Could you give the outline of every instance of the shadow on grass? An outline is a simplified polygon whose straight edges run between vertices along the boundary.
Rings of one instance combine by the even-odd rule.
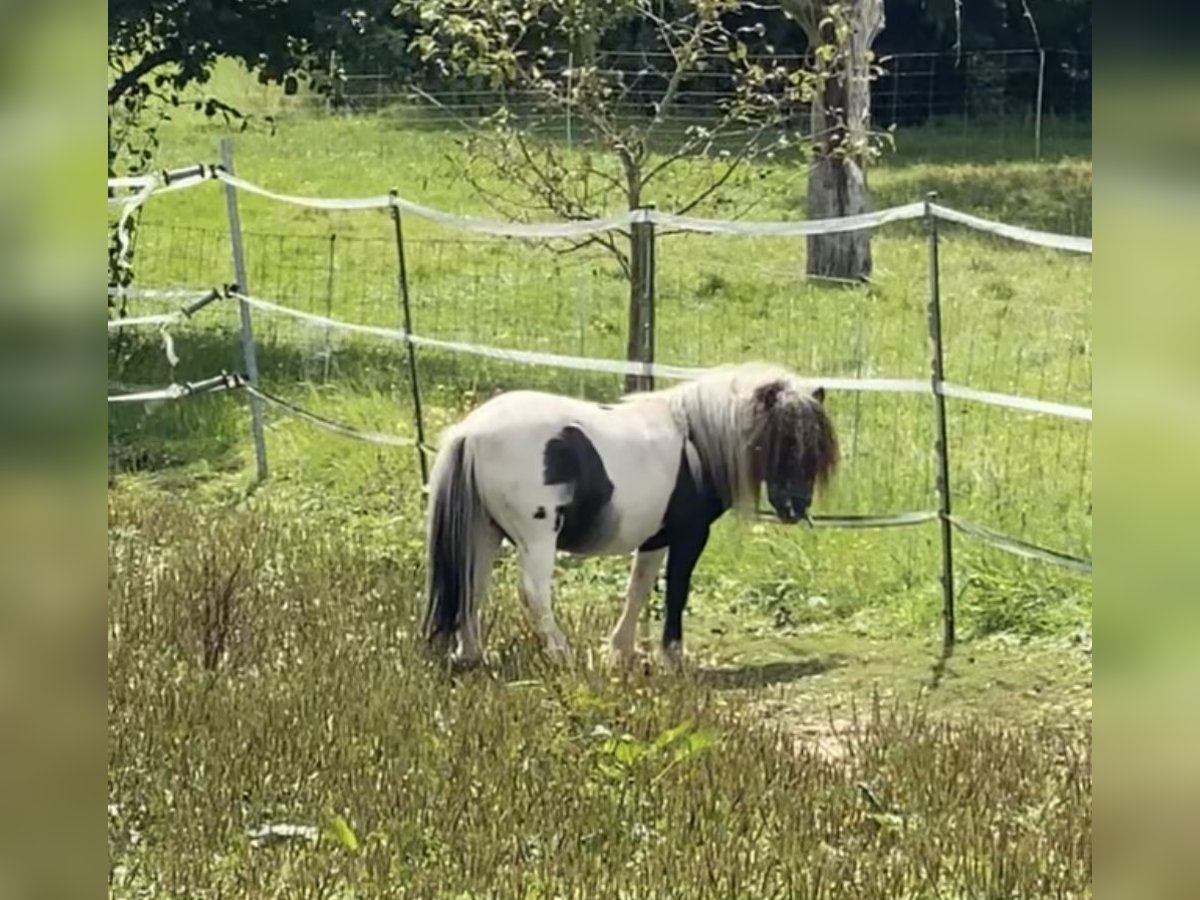
[[[695,675],[697,682],[718,690],[745,689],[790,683],[820,675],[846,664],[846,657],[840,654],[832,653],[799,660],[770,662],[729,667],[701,667]]]

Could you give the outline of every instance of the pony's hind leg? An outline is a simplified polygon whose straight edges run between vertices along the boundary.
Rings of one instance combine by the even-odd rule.
[[[639,615],[650,593],[666,553],[666,547],[657,550],[637,551],[632,565],[627,588],[625,606],[621,616],[610,636],[610,661],[619,666],[627,665],[633,660]]]
[[[569,665],[574,661],[570,646],[556,621],[551,607],[552,585],[556,545],[551,534],[549,540],[540,540],[522,547],[519,552],[521,575],[520,593],[539,632],[542,636],[548,652],[559,661]]]
[[[458,635],[458,647],[455,655],[456,661],[464,665],[474,665],[480,662],[483,656],[481,622],[482,612],[486,602],[493,566],[502,541],[501,532],[489,522],[478,530],[474,543],[474,584],[470,604],[464,613]]]

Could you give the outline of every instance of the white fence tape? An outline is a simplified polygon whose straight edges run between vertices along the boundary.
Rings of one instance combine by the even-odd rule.
[[[200,164],[186,169],[159,173],[151,175],[114,177],[108,179],[108,190],[118,191],[131,188],[136,189],[134,193],[121,197],[108,197],[108,206],[122,208],[116,226],[118,249],[116,265],[120,269],[127,268],[131,244],[129,227],[133,214],[154,194],[190,188],[209,180],[213,177],[213,167]]]
[[[838,515],[815,515],[811,517],[811,524],[815,527],[828,527],[846,529],[860,529],[912,527],[938,520],[938,513],[934,511],[910,511],[890,514]],[[760,508],[756,511],[758,518],[767,521],[774,521],[778,518],[774,512]]]
[[[175,323],[182,320],[185,316],[180,312],[112,319],[108,320],[108,331],[114,331],[130,327],[163,326]]]
[[[108,190],[115,195],[108,197],[108,205],[126,207],[125,216],[132,212],[128,207],[136,208],[141,205],[152,195],[172,192],[191,188],[210,180],[214,177],[214,167],[202,163],[183,169],[162,172],[148,175],[112,177],[107,180]]]
[[[335,421],[311,412],[289,402],[247,384],[242,387],[247,393],[288,414],[328,431],[376,445],[403,447],[412,447],[417,445],[417,441],[412,438],[361,429]]]
[[[916,202],[874,212],[839,218],[777,222],[751,222],[697,218],[648,209],[638,209],[599,219],[535,223],[519,223],[490,220],[444,212],[389,193],[357,198],[323,198],[280,193],[229,173],[218,167],[202,165],[161,175],[110,178],[109,189],[134,188],[138,191],[128,198],[110,198],[110,205],[123,205],[122,222],[152,194],[189,188],[214,178],[238,189],[283,203],[322,210],[364,210],[394,208],[449,227],[501,237],[530,238],[571,238],[617,230],[638,222],[650,222],[680,231],[747,236],[799,236],[835,233],[875,228],[891,222],[921,218],[925,212],[925,203]],[[937,204],[930,204],[930,211],[938,218],[1019,242],[1090,255],[1092,251],[1092,238],[1041,231],[989,220]]]
[[[1034,230],[982,218],[936,204],[931,204],[931,210],[936,217],[981,231],[990,233],[1019,242],[1078,253],[1092,254],[1092,239],[1088,237],[1068,235]]]
[[[186,289],[158,289],[134,287],[108,287],[107,296],[111,298],[122,299],[147,299],[161,301],[194,300],[208,295],[210,290]]]
[[[485,357],[508,362],[548,366],[584,371],[625,375],[651,376],[677,380],[689,380],[697,378],[704,370],[699,368],[621,360],[578,357],[530,351],[516,350],[465,342],[461,342],[411,335],[413,345]]]
[[[267,300],[244,294],[234,292],[229,295],[251,307],[269,313],[290,317],[316,326],[369,335],[389,340],[404,342],[409,338],[402,330],[381,326],[371,326],[348,322],[283,306]]]
[[[742,222],[704,219],[663,213],[650,209],[639,209],[604,218],[562,222],[524,223],[498,221],[448,213],[393,195],[380,195],[362,198],[314,198],[278,193],[218,169],[218,179],[239,189],[281,202],[312,208],[331,210],[353,210],[387,208],[394,205],[399,210],[453,228],[502,237],[533,238],[569,238],[617,230],[638,222],[649,222],[682,230],[702,233],[771,236],[788,236],[835,233],[877,227],[888,222],[917,218],[924,214],[924,203],[916,203],[860,215],[834,219],[781,222]]]
[[[378,445],[400,447],[412,447],[418,444],[414,438],[356,428],[319,415],[252,386],[241,376],[224,374],[199,382],[182,384],[176,383],[157,388],[142,388],[121,393],[108,395],[108,403],[146,403],[178,400],[199,393],[212,393],[236,389],[240,389],[289,415],[329,431],[362,441]]]
[[[362,198],[326,198],[306,197],[275,192],[222,170],[217,170],[216,176],[219,181],[233,186],[241,190],[280,202],[310,208],[329,210],[361,210],[387,208],[392,202],[388,194]]]
[[[109,177],[107,180],[107,185],[109,189],[130,188],[136,188],[140,189],[149,186],[153,186],[157,181],[157,176],[147,175],[139,176],[121,176]]]
[[[181,384],[175,383],[159,388],[149,388],[126,393],[108,394],[108,403],[150,402],[154,401],[175,400],[189,395],[212,393],[230,390],[245,386],[244,380],[240,375],[223,372],[221,374],[200,381]]]
[[[1052,564],[1087,575],[1092,574],[1092,562],[1088,559],[1043,547],[1009,536],[977,523],[954,516],[948,516],[950,523],[959,530],[1011,554]]]
[[[287,316],[317,326],[364,334],[417,346],[473,355],[509,362],[624,375],[650,376],[676,380],[689,380],[699,377],[707,368],[584,357],[510,349],[474,343],[447,340],[406,333],[399,329],[350,323],[322,315],[300,311],[252,296],[234,293],[233,297],[265,312]],[[944,382],[939,389],[946,396],[1053,416],[1092,421],[1092,412],[1088,408],[980,390]],[[835,391],[927,394],[931,392],[930,381],[918,379],[805,376],[803,382]]]
[[[963,399],[1025,411],[1090,422],[1092,421],[1092,412],[1090,408],[1028,398],[1018,396],[980,390],[951,383],[943,382],[939,390],[944,396],[959,399]]]
[[[565,238],[578,237],[618,230],[628,226],[631,222],[645,219],[644,211],[636,210],[630,213],[598,219],[551,223],[517,223],[488,220],[445,213],[397,197],[393,199],[398,209],[446,226],[472,232],[504,237],[523,238]]]
[[[140,206],[147,201],[154,189],[154,182],[145,183],[135,194],[123,200],[121,211],[116,226],[118,250],[116,265],[118,269],[128,269],[128,257],[131,247],[131,242],[129,226],[133,215]]]
[[[165,387],[134,392],[108,395],[108,403],[122,403],[172,400],[187,396],[189,392],[185,385],[177,384],[172,384]]]
[[[648,211],[648,218],[656,224],[690,232],[744,236],[799,236],[845,232],[878,227],[891,222],[915,219],[924,216],[924,205],[921,201],[874,212],[838,218],[776,222],[755,222],[716,220],[674,215],[653,210]]]

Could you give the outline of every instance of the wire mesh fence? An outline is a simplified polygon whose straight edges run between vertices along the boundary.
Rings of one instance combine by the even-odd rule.
[[[871,91],[871,114],[875,129],[922,126],[960,134],[964,152],[976,148],[985,132],[991,153],[1031,157],[1055,153],[1063,143],[1090,137],[1092,56],[1074,51],[1032,49],[881,53]],[[379,66],[373,71],[350,71],[335,81],[329,94],[300,100],[308,113],[315,107],[337,115],[385,114],[416,128],[442,129],[476,125],[503,104],[530,131],[571,144],[586,144],[590,137],[584,120],[569,102],[548,106],[531,95],[498,92],[484,83],[414,84],[410,77]],[[599,53],[593,64],[625,85],[615,119],[637,121],[650,115],[675,62],[664,52],[611,51]],[[680,129],[710,123],[719,102],[731,94],[731,73],[718,66],[689,74],[678,87],[668,125]],[[804,134],[811,110],[799,103],[789,110],[789,125]],[[762,62],[796,69],[807,64],[804,56],[778,55]],[[916,141],[915,153],[921,152],[918,132],[905,138]],[[560,64],[568,67],[574,62],[565,57]]]
[[[763,252],[764,239],[675,234],[660,241],[656,279],[656,359],[670,364],[695,367],[766,358],[794,369],[833,377],[926,379],[929,371],[923,270],[884,276],[868,289],[829,287],[805,281],[803,239],[775,239],[771,253]],[[568,253],[548,242],[439,236],[405,241],[414,332],[439,339],[588,358],[621,359],[625,353],[628,282],[617,260],[600,248]],[[1089,306],[1079,265],[1055,269],[1033,296],[1013,293],[1012,281],[985,254],[962,252],[948,239],[943,274],[946,379],[988,390],[1089,406],[1091,395]],[[949,424],[956,496],[969,517],[1024,536],[1040,522],[1039,542],[1084,554],[1090,544],[1090,426],[951,399]],[[390,239],[324,234],[275,234],[244,232],[252,292],[293,308],[348,321],[400,328],[396,248]],[[931,457],[928,396],[849,392],[835,399],[847,455],[845,474],[825,502],[825,512],[854,515],[930,508]],[[335,382],[388,390],[407,409],[409,388],[399,346],[283,318],[259,316],[255,328],[265,386]],[[623,389],[621,376],[524,365],[424,348],[419,353],[421,377],[428,387],[447,385],[440,402],[460,409],[483,396],[511,387],[536,387],[610,400]],[[143,231],[139,279],[158,286],[229,283],[228,233],[171,224]],[[874,243],[881,270],[900,270],[899,259],[914,252],[914,237],[880,233]],[[233,327],[228,312],[223,320],[205,319],[217,329]]]
[[[831,519],[929,514],[937,505],[937,460],[946,458],[955,514],[943,507],[941,518],[999,546],[1091,568],[1091,411],[1072,420],[930,391],[929,271],[927,239],[916,222],[877,230],[872,243],[878,274],[870,286],[834,286],[805,279],[805,238],[669,232],[655,240],[655,362],[696,368],[754,359],[777,361],[801,373],[845,381],[827,400],[843,442],[844,472],[815,510]],[[256,307],[254,343],[263,390],[303,397],[310,423],[337,420],[362,434],[413,430],[418,390],[427,394],[427,432],[432,434],[492,393],[511,388],[538,388],[609,401],[625,386],[620,374],[579,366],[513,361],[507,350],[607,361],[624,359],[631,284],[621,259],[598,245],[575,249],[561,240],[471,236],[440,225],[409,239],[347,235],[335,229],[338,213],[329,213],[324,231],[306,233],[242,231],[248,292],[277,304]],[[996,247],[997,237],[954,230],[932,275],[939,286],[945,382],[1008,395],[1091,407],[1090,259],[1040,247]],[[162,288],[229,284],[230,233],[178,224],[160,224],[138,230],[138,282]],[[234,296],[174,342],[179,355],[239,371]],[[933,568],[938,554],[930,538],[911,535],[836,538],[853,570],[883,553],[913,578]],[[887,393],[854,388],[855,383],[878,378],[903,380],[919,389]],[[947,443],[932,453],[932,407],[946,403]],[[346,421],[346,392],[372,398],[353,407],[362,420]],[[405,363],[410,334],[418,352],[415,381]],[[339,321],[390,329],[370,335],[342,328]],[[179,373],[167,353],[163,380],[177,381]],[[192,380],[213,374],[182,365],[182,377]],[[800,545],[794,535],[778,538],[781,550]],[[401,312],[407,301],[411,330]]]

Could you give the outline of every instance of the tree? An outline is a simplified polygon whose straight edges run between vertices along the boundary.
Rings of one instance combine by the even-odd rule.
[[[352,7],[343,0],[294,0],[285,4],[275,0],[110,0],[108,7],[108,176],[144,172],[153,164],[158,144],[158,127],[184,101],[208,115],[249,122],[239,109],[215,96],[199,96],[185,101],[187,89],[207,84],[218,58],[239,60],[264,83],[282,83],[288,92],[296,91],[300,79],[321,65],[329,48],[366,31],[373,22],[387,20],[392,4],[383,0],[363,0]],[[131,279],[127,254],[119,253],[116,223],[111,224],[109,239],[109,275],[111,284],[126,284]],[[126,234],[131,240],[136,230],[136,220],[126,224]]]
[[[883,0],[783,0],[783,7],[798,21],[810,40],[821,76],[821,86],[812,103],[813,160],[808,177],[807,214],[810,219],[850,216],[869,211],[870,201],[865,168],[873,149],[870,121],[870,84],[872,77],[872,44],[884,27]],[[806,269],[809,276],[862,281],[872,274],[871,230],[809,236]]]
[[[367,30],[373,22],[386,20],[392,3],[381,0],[366,0],[352,5],[344,0],[187,0],[110,0],[108,7],[108,57],[110,80],[108,87],[110,174],[123,156],[126,165],[145,166],[153,154],[155,125],[180,103],[186,89],[207,83],[218,58],[239,60],[264,83],[282,83],[290,93],[311,69],[319,68],[329,49]],[[214,96],[192,101],[207,114],[241,117],[239,111]]]
[[[419,24],[411,46],[449,77],[480,79],[495,92],[495,110],[463,140],[464,176],[497,211],[516,220],[549,215],[570,219],[598,218],[616,205],[632,211],[665,198],[674,212],[684,215],[764,173],[750,164],[797,145],[791,126],[799,105],[811,101],[820,86],[821,73],[773,61],[761,4],[726,0],[413,0],[400,4]],[[647,246],[635,230],[590,236],[573,245],[600,244],[616,258],[630,285],[627,353],[630,360],[653,360]],[[568,116],[578,122],[583,140],[577,148],[535,138],[539,118]],[[680,162],[697,155],[716,161],[707,178],[687,191],[668,177]],[[633,54],[613,55],[603,49],[609,42],[631,43],[638,48]],[[693,98],[700,79],[717,86],[699,107]],[[704,123],[680,127],[672,122],[682,112],[705,116]],[[627,389],[646,388],[647,380],[630,375]]]

